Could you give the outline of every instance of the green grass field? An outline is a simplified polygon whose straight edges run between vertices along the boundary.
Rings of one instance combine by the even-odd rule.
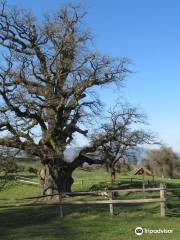
[[[59,215],[59,208],[55,206],[4,208],[0,208],[0,240],[78,240],[118,240],[145,239],[180,240],[180,206],[179,201],[180,193],[180,189],[175,189],[180,187],[180,180],[172,180],[164,179],[171,191],[168,191],[168,201],[165,218],[160,218],[160,208],[159,204],[146,204],[126,206],[122,205],[115,206],[114,211],[115,215],[110,218],[108,205],[68,206],[63,207],[64,215],[63,220]],[[93,172],[86,172],[79,169],[74,172],[74,177],[75,181],[73,187],[74,191],[89,190],[93,185],[93,189],[97,189],[100,187],[110,187],[110,183],[104,183],[110,180],[109,174],[102,169],[99,169]],[[40,188],[37,186],[24,184],[10,181],[4,190],[0,192],[0,205],[14,202],[13,198],[29,196],[40,194]],[[141,236],[135,236],[134,229],[138,226],[151,229],[173,229],[173,234],[144,234]],[[135,177],[131,184],[129,176],[119,176],[117,180],[117,188],[137,187],[141,186],[140,177]],[[149,197],[154,197],[160,193],[126,193],[119,196],[122,199],[127,199]],[[18,174],[36,180],[36,176],[27,172],[23,172]],[[28,163],[21,161],[21,165],[36,166],[33,162]],[[92,197],[78,197],[78,199],[89,199]]]

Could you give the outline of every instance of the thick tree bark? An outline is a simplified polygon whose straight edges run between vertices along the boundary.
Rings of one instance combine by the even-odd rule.
[[[61,167],[60,169],[53,167],[52,169],[52,167],[48,165],[44,165],[40,170],[39,173],[40,183],[42,187],[43,194],[46,195],[64,192],[71,192],[71,187],[74,181],[72,177],[72,173],[71,171],[67,171],[67,166]]]
[[[80,153],[71,163],[68,163],[62,160],[56,158],[49,161],[45,164],[44,163],[38,173],[40,181],[40,183],[42,187],[43,194],[46,195],[57,193],[66,192],[71,192],[71,188],[74,181],[72,177],[72,174],[74,170],[80,166],[85,162],[86,162],[90,165],[95,164],[100,164],[104,163],[104,161],[95,159],[93,159],[87,156]],[[41,161],[44,162],[46,161]]]

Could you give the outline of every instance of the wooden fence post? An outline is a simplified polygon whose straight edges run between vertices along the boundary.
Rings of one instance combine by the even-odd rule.
[[[160,211],[161,217],[164,217],[165,215],[165,209],[166,205],[165,200],[165,188],[164,184],[161,183],[160,186],[161,190],[160,188],[160,198],[163,199],[163,202],[160,203]]]
[[[153,185],[154,187],[155,182],[155,178],[154,173],[152,177]]]
[[[113,216],[113,204],[111,202],[109,205],[110,215]],[[109,197],[109,200],[112,200],[113,198],[113,193],[111,192],[108,193]]]
[[[142,187],[144,193],[145,190],[145,173],[143,172],[142,183]]]
[[[62,202],[63,198],[62,194],[59,194],[59,200],[60,206],[59,204],[60,210],[60,217],[63,218],[63,207]]]

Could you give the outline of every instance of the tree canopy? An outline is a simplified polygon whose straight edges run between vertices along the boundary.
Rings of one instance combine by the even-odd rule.
[[[81,128],[80,124],[89,113],[96,112],[100,104],[99,100],[94,97],[90,96],[92,87],[122,82],[129,71],[127,68],[128,59],[124,58],[116,59],[99,54],[89,48],[90,34],[83,28],[81,23],[85,13],[82,8],[70,5],[63,7],[54,14],[47,14],[41,22],[35,18],[32,12],[19,9],[16,7],[9,7],[6,3],[2,3],[0,14],[0,43],[1,47],[0,86],[0,131],[6,134],[0,140],[0,145],[22,149],[45,160],[53,158],[62,158],[62,153],[67,145],[73,140],[73,135],[77,132],[86,136],[89,130]],[[36,143],[35,138],[38,129],[40,141]]]

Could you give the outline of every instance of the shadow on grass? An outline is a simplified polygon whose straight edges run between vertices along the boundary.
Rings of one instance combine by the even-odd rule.
[[[153,221],[152,218],[159,222],[160,210],[159,204],[150,204],[136,205],[114,205],[114,216],[113,218],[109,216],[109,206],[107,205],[72,206],[63,206],[64,218],[60,218],[59,213],[59,207],[54,206],[52,207],[32,207],[8,209],[4,209],[0,211],[0,239],[5,240],[10,240],[14,239],[21,240],[70,240],[90,240],[94,239],[98,240],[121,239],[120,235],[125,235],[128,228],[139,221]],[[175,211],[174,213],[175,208],[168,211],[168,217],[177,217],[179,216]]]
[[[56,207],[33,207],[14,209],[5,209],[0,212],[0,225],[1,239],[6,240],[18,239],[19,240],[45,239],[52,240],[65,240],[94,239],[94,234],[92,234],[92,230],[96,232],[96,236],[100,238],[96,239],[101,239],[101,236],[104,234],[101,230],[105,226],[102,220],[102,216],[106,213],[106,221],[111,221],[108,215],[108,210],[103,207],[94,208],[90,207],[69,207],[65,206],[64,211],[65,215],[63,219],[59,217],[59,209]],[[110,235],[112,230],[110,226],[108,230]],[[118,235],[122,233],[118,230]]]
[[[38,225],[45,224],[45,225],[52,221],[52,219],[56,217],[57,215],[57,207],[56,209],[52,207],[52,208],[46,207],[48,208],[38,207],[29,207],[25,208],[19,208],[5,209],[1,210],[0,215],[0,228],[1,236],[3,240],[7,238],[7,239],[11,239],[10,237],[12,233],[16,234],[23,233],[23,229],[27,229],[30,227],[34,226],[34,227]]]

